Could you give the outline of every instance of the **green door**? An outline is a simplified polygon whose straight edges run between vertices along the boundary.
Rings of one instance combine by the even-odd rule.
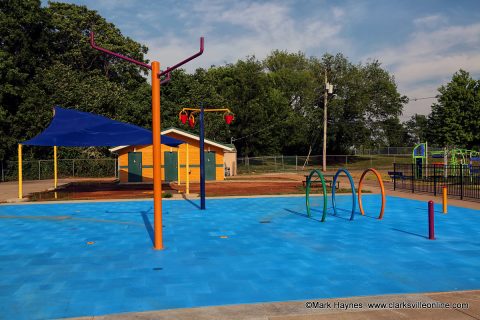
[[[140,152],[129,152],[128,155],[128,182],[142,182],[142,153]]]
[[[216,163],[215,152],[205,152],[205,179],[208,180],[216,180]]]
[[[178,156],[177,152],[164,152],[164,169],[165,175],[164,180],[167,181],[177,181],[178,177],[178,168],[177,166]]]

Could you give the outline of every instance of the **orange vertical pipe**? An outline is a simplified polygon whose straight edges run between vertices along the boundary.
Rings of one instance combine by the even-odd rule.
[[[447,200],[448,202],[447,187],[445,186],[443,186],[442,191],[442,200],[443,198],[442,205],[443,203],[442,209],[443,209],[442,211],[445,215],[447,212]]]
[[[158,61],[153,61],[152,64],[151,78],[152,86],[152,123],[153,145],[153,173],[154,195],[154,249],[159,250],[163,249],[162,226],[162,197],[161,156],[161,123],[160,119],[161,115],[160,102],[160,80],[158,76],[160,69],[160,65]]]
[[[23,198],[23,169],[22,164],[23,166],[22,155],[22,145],[20,144],[18,144],[18,198],[21,199]]]

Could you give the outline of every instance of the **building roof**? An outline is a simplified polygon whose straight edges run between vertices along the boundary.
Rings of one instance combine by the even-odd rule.
[[[103,116],[71,109],[67,109],[56,106],[54,109],[54,115],[52,120],[48,127],[42,132],[30,140],[20,143],[25,145],[46,146],[60,146],[79,147],[102,146],[115,146],[127,144],[136,145],[148,145],[152,143],[152,131],[131,124],[113,120]],[[161,139],[163,144],[175,147],[185,142],[168,136],[162,136]]]
[[[162,136],[168,135],[169,133],[173,133],[186,137],[199,141],[200,140],[199,136],[178,128],[172,127],[171,127],[161,131]],[[204,139],[205,144],[212,145],[210,146],[215,146],[229,152],[237,151],[236,150],[234,145],[230,145],[224,144],[208,139]],[[129,145],[125,145],[109,149],[111,152],[115,152],[125,148],[129,147]]]

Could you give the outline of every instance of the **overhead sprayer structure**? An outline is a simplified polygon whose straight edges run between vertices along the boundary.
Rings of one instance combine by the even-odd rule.
[[[162,205],[161,198],[162,194],[161,159],[161,127],[160,118],[161,114],[160,101],[161,100],[160,91],[161,85],[170,81],[171,76],[171,72],[199,56],[204,52],[204,38],[200,37],[200,48],[198,52],[193,55],[170,67],[163,71],[160,70],[160,63],[154,60],[150,65],[111,51],[101,47],[95,44],[94,33],[90,32],[90,44],[92,48],[112,56],[151,70],[152,102],[152,123],[153,145],[153,174],[154,196],[154,248],[159,250],[163,249],[162,226]]]
[[[234,119],[234,115],[229,108],[213,108],[205,109],[203,103],[201,103],[199,108],[184,108],[180,111],[179,116],[180,121],[184,124],[188,121],[190,127],[194,128],[196,123],[195,118],[195,114],[199,113],[200,133],[199,141],[200,161],[200,209],[205,211],[206,207],[206,191],[205,182],[206,178],[205,171],[205,165],[204,142],[205,138],[204,113],[207,112],[223,113],[226,124],[230,125]],[[187,171],[187,178],[188,176],[188,169]]]

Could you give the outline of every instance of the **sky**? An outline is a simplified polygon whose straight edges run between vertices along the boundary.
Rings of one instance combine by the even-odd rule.
[[[190,73],[199,67],[205,68],[227,64],[253,55],[260,60],[276,49],[294,52],[302,51],[308,56],[321,56],[325,53],[343,53],[352,63],[363,63],[376,59],[394,76],[400,93],[411,99],[400,119],[406,120],[414,114],[428,114],[435,99],[412,99],[434,97],[438,92],[438,87],[448,82],[456,71],[463,69],[469,72],[475,79],[480,79],[480,0],[339,0],[335,1],[313,0],[278,0],[274,1],[226,0],[62,0],[68,2],[86,6],[96,11],[119,28],[123,34],[149,47],[148,59],[160,61],[162,66],[169,66],[198,51],[200,35],[205,37],[205,51],[203,55],[185,66]]]

